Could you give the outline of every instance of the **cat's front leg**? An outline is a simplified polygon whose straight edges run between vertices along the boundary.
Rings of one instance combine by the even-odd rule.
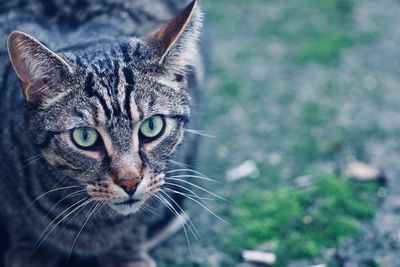
[[[59,262],[54,256],[41,254],[42,253],[32,253],[32,249],[29,249],[24,247],[14,246],[7,251],[5,257],[5,267],[56,267]]]

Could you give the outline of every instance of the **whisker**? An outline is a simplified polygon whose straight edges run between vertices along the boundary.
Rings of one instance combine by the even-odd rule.
[[[30,165],[31,165],[39,160],[44,157],[42,154],[38,154],[36,155],[31,157],[24,161],[28,162],[27,163],[27,164],[24,165],[23,164],[22,169]]]
[[[212,138],[216,138],[216,136],[211,135],[204,132],[204,131],[192,129],[185,129],[186,132],[202,136]]]
[[[187,223],[185,222],[179,214],[174,208],[171,203],[161,195],[160,196],[157,192],[154,196],[163,204],[176,216],[177,216],[181,224],[184,231],[189,250],[191,255],[193,255],[191,246],[189,240],[188,234],[186,228]]]
[[[186,176],[183,176],[178,176],[180,175],[172,176],[173,177],[183,177],[187,176],[188,177],[198,178],[201,179],[206,180],[212,182],[221,183],[220,181],[213,179],[198,171],[188,168],[182,168],[180,169],[176,169],[165,172],[166,174],[170,173],[183,172],[189,172],[199,175],[197,176],[196,176],[192,174],[182,174]]]
[[[81,189],[83,190],[79,190],[72,193],[66,196],[61,199],[49,210],[47,214],[51,214],[49,213],[59,204],[64,200],[70,197],[73,197],[82,193],[86,191],[86,189]]]
[[[223,197],[216,194],[200,186],[190,182],[182,179],[178,179],[170,177],[167,177],[164,179],[169,180],[167,179],[177,181],[188,184],[205,192],[215,197],[216,197],[221,200],[227,201],[227,199],[223,198]]]
[[[188,221],[188,227],[191,231],[193,235],[197,241],[200,246],[201,244],[201,243],[197,236],[199,233],[197,229],[194,225],[192,221],[185,211],[181,208],[179,204],[170,196],[166,192],[161,189],[160,193],[161,192],[162,193],[172,201],[179,209],[186,217],[187,215]]]
[[[188,168],[182,168],[180,169],[175,169],[167,171],[166,173],[182,172],[192,172],[206,178],[210,178],[208,177],[202,173],[198,171]]]
[[[220,184],[222,183],[219,181],[214,180],[206,177],[193,175],[187,174],[189,175],[178,175],[170,176],[168,177],[177,178],[196,178],[198,179],[207,181]]]
[[[223,222],[223,223],[228,224],[227,222],[215,213],[212,210],[202,203],[194,198],[189,196],[185,196],[189,199],[193,201],[198,204],[204,208],[218,219]]]
[[[26,159],[25,162],[27,162],[33,159],[35,159],[39,157],[44,156],[40,153],[36,154]]]
[[[169,182],[165,182],[166,185],[170,185],[172,186],[181,188],[192,194],[194,194],[190,196],[196,197],[200,199],[211,200],[215,200],[214,198],[210,198],[201,196],[200,197],[197,193],[190,189],[182,185],[174,183]],[[167,189],[174,190],[174,189],[166,187],[165,188]],[[189,194],[185,192],[180,192],[182,193],[186,194],[190,195]],[[181,191],[177,191],[179,192]]]
[[[75,217],[79,214],[81,210],[82,210],[87,206],[83,206],[81,207],[77,210],[76,211],[74,215],[72,215],[66,223],[67,225],[71,223]]]
[[[186,216],[184,217],[186,220],[181,219],[181,217],[179,213],[169,201],[163,196],[159,194],[157,194],[163,201],[171,211],[174,214],[179,218],[180,218],[186,238],[190,253],[191,253],[192,256],[192,249],[190,244],[188,232],[187,233],[186,227],[193,233],[193,231],[189,225],[188,226],[187,222],[189,219],[185,212],[184,215]]]
[[[158,210],[151,206],[147,203],[145,203],[142,207],[144,210],[150,212],[152,214],[159,215],[159,211]]]
[[[169,162],[178,166],[181,167],[185,168],[186,167],[190,167],[190,165],[188,164],[183,163],[173,160],[170,159]]]
[[[168,191],[179,194],[183,196],[189,196],[194,197],[200,200],[207,200],[212,201],[217,199],[212,198],[204,197],[197,195],[198,194],[194,195],[188,194],[183,192],[171,189],[171,188],[166,187],[163,189],[166,189]],[[172,184],[170,185],[177,186],[176,184]],[[167,184],[169,184],[168,182]]]
[[[49,224],[38,239],[38,240],[34,246],[34,251],[35,251],[44,243],[47,238],[60,223],[70,215],[79,209],[79,208],[88,204],[95,200],[91,199],[85,198],[73,204],[68,208],[66,209],[61,213],[54,219]],[[71,209],[72,208],[74,209],[70,212],[60,220],[51,228],[51,225],[66,212]],[[46,231],[48,233],[45,235]],[[40,241],[39,245],[37,243]],[[78,206],[78,207],[75,206],[79,205]],[[45,236],[44,237],[44,238],[41,237]],[[84,202],[83,204],[81,203]]]
[[[145,207],[144,204],[141,208],[143,212],[149,215],[158,215],[157,213],[153,213],[155,212],[147,207]]]
[[[31,162],[30,161],[39,159],[43,157],[44,156],[40,153],[38,154],[37,154],[28,158],[25,160],[23,161],[27,162]]]
[[[98,204],[93,205],[92,209],[89,214],[87,218],[80,229],[75,239],[74,240],[69,253],[68,259],[68,261],[72,253],[74,247],[79,237],[79,236],[90,219],[91,217],[98,208],[100,204],[101,203],[96,203]]]
[[[50,190],[42,194],[35,199],[28,205],[26,209],[28,209],[37,201],[41,198],[45,196],[46,195],[50,194],[50,193],[66,189],[69,189],[78,187],[80,186],[65,186],[67,187],[63,187]]]

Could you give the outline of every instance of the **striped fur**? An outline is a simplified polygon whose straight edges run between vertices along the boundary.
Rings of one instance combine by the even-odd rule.
[[[84,265],[124,266],[129,262],[135,266],[154,266],[153,261],[147,257],[146,244],[150,235],[171,217],[166,208],[152,197],[163,184],[170,157],[185,164],[193,159],[196,139],[184,137],[184,129],[195,122],[191,117],[191,103],[197,101],[198,89],[202,76],[202,66],[196,43],[201,22],[201,13],[196,6],[186,22],[166,51],[155,45],[156,39],[143,37],[160,27],[186,4],[177,0],[119,0],[81,1],[41,0],[35,1],[17,0],[0,2],[0,117],[0,216],[6,224],[9,240],[5,266],[51,266],[59,266],[61,260],[71,257],[70,263],[76,267],[76,260],[86,259]],[[140,201],[130,206],[115,204],[129,196],[117,183],[114,171],[138,173],[141,179],[133,197]],[[71,140],[71,130],[80,127],[95,128],[103,140],[95,150],[81,150]],[[166,126],[162,135],[152,142],[143,142],[138,133],[141,122],[154,115],[162,115]],[[141,208],[145,202],[157,215],[146,214]],[[12,63],[8,59],[5,41],[9,33],[18,30],[10,35],[8,47]],[[171,195],[178,202],[182,201],[179,197]],[[70,214],[64,221],[60,219]]]

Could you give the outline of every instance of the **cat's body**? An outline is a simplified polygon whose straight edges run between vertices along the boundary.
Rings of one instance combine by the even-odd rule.
[[[126,139],[123,135],[132,134],[136,119],[143,122],[143,113],[161,114],[164,101],[176,111],[167,111],[180,119],[175,122],[173,117],[164,119],[164,123],[174,123],[165,138],[163,146],[156,151],[140,154],[140,161],[147,164],[148,173],[156,173],[166,170],[165,161],[181,142],[183,127],[188,116],[186,93],[178,92],[169,96],[164,84],[176,91],[178,86],[186,87],[194,102],[199,94],[198,86],[202,73],[200,62],[188,75],[189,79],[182,78],[184,65],[171,61],[167,64],[179,64],[173,75],[177,81],[165,80],[166,70],[159,74],[152,53],[145,42],[128,39],[132,37],[143,37],[158,28],[185,5],[179,1],[167,0],[138,0],[70,1],[0,1],[0,215],[6,226],[10,241],[7,254],[6,266],[45,266],[43,262],[56,265],[68,256],[93,258],[104,266],[129,266],[124,264],[135,262],[140,266],[151,266],[151,261],[144,260],[146,252],[145,247],[149,234],[166,221],[166,217],[171,215],[166,207],[155,198],[148,199],[146,205],[154,212],[146,212],[142,209],[135,213],[123,210],[119,213],[133,213],[128,216],[122,215],[100,202],[87,202],[92,199],[82,190],[89,190],[81,184],[101,183],[101,175],[111,175],[107,168],[114,168],[113,164],[125,164],[122,158],[135,154],[134,149],[129,149],[131,138]],[[37,44],[19,33],[9,40],[9,51],[19,78],[15,74],[6,49],[6,42],[9,32],[19,29],[36,38],[68,62],[72,76],[65,78],[63,73],[54,74],[55,79],[63,79],[61,87],[71,84],[71,97],[60,94],[42,96],[42,89],[33,92],[34,86],[24,86],[24,76],[27,70],[20,66],[28,61],[16,62],[25,56],[26,51],[18,51]],[[75,117],[84,117],[85,125],[92,119],[105,127],[110,140],[102,140],[107,151],[92,155],[90,151],[82,151],[90,156],[76,158],[77,148],[71,149],[60,132],[70,124],[78,125],[67,115],[76,112]],[[179,153],[174,156],[177,161],[187,164],[193,156],[196,140],[188,137]],[[147,183],[149,188],[163,179],[153,175]],[[51,88],[56,88],[57,83],[46,78],[42,83]],[[148,71],[160,78],[160,84],[154,84],[153,76],[146,77]],[[165,154],[162,159],[151,159],[152,153]],[[47,52],[35,47],[34,56]],[[52,69],[64,68],[60,59]],[[108,153],[110,145],[114,151],[109,157],[102,155]],[[92,191],[101,195],[101,185]],[[43,54],[51,60],[59,60],[52,55]],[[80,170],[82,177],[71,179]],[[98,181],[89,180],[96,175],[100,177]],[[19,80],[23,81],[24,99]],[[91,161],[104,156],[97,164]],[[81,90],[85,91],[82,97],[76,96]],[[168,59],[171,50],[162,55]],[[192,60],[200,60],[197,53]],[[175,201],[181,201],[178,196],[174,195]],[[160,91],[162,96],[152,97]],[[147,91],[151,87],[155,92]],[[105,194],[111,194],[104,188]],[[97,111],[99,107],[105,110]]]

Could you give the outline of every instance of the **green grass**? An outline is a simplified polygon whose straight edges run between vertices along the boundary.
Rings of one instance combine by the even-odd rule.
[[[304,103],[300,112],[299,117],[299,121],[306,127],[319,125],[329,120],[333,117],[334,110],[331,109],[317,102],[314,102],[310,101],[305,103]]]
[[[330,63],[338,59],[341,51],[345,48],[350,46],[354,44],[354,38],[353,38],[343,33],[336,33],[330,32],[325,34],[311,38],[304,42],[299,48],[295,56],[295,60],[300,63],[304,63],[310,61],[315,61],[320,62],[326,64]]]
[[[272,149],[285,155],[284,161],[275,166],[270,166],[264,160],[258,164],[263,175],[250,183],[245,181],[226,186],[224,191],[232,201],[232,205],[221,208],[220,213],[232,223],[228,238],[214,239],[218,247],[228,248],[228,254],[235,259],[242,249],[255,249],[267,241],[278,256],[278,266],[285,266],[290,260],[318,256],[326,248],[335,247],[342,236],[355,236],[359,231],[359,221],[373,218],[376,206],[375,185],[354,183],[333,174],[314,173],[322,178],[311,188],[301,189],[284,186],[280,180],[284,169],[290,169],[293,176],[303,175],[322,159],[337,166],[337,161],[345,147],[357,150],[359,138],[368,134],[365,129],[342,129],[331,124],[336,120],[340,106],[328,99],[347,95],[350,88],[340,88],[333,79],[319,88],[321,97],[315,100],[299,101],[294,97],[297,93],[295,87],[280,91],[275,88],[266,88],[270,80],[268,76],[253,80],[247,68],[256,62],[263,61],[265,65],[271,64],[264,50],[266,40],[275,40],[287,50],[282,59],[295,72],[310,62],[328,66],[337,63],[343,50],[354,45],[371,41],[367,34],[354,31],[351,18],[354,6],[352,0],[318,0],[288,1],[284,5],[277,1],[206,1],[209,21],[219,37],[238,44],[227,51],[222,49],[217,42],[212,57],[213,75],[218,82],[209,96],[210,102],[206,120],[222,139],[211,142],[217,147],[223,143],[230,153],[227,159],[208,157],[207,166],[218,166],[219,170],[228,169],[237,158],[256,158],[255,153],[265,153]],[[274,16],[265,16],[266,5],[272,8],[283,5],[283,9]],[[273,124],[269,133],[263,128],[258,130],[259,123]],[[234,120],[240,110],[246,115],[240,122]],[[278,107],[280,113],[269,115],[270,106]],[[285,110],[295,105],[297,112],[292,115]],[[214,175],[219,176],[221,171],[215,171]],[[365,155],[361,147],[360,156]]]
[[[272,192],[253,188],[245,190],[235,201],[231,219],[233,224],[231,231],[230,248],[233,253],[239,253],[243,248],[256,249],[262,244],[268,242],[272,244],[272,249],[277,255],[278,261],[276,266],[285,266],[289,260],[317,256],[325,249],[335,247],[342,236],[355,236],[359,231],[359,220],[372,219],[376,207],[375,194],[377,186],[373,184],[360,184],[352,182],[343,178],[330,175],[325,175],[312,187],[304,189],[281,189]]]
[[[212,31],[213,46],[210,52],[210,83],[204,112],[205,130],[218,138],[204,140],[201,151],[200,170],[210,176],[222,180],[222,185],[208,188],[230,199],[228,203],[210,203],[210,207],[229,222],[231,226],[213,227],[219,224],[215,218],[210,219],[210,224],[201,227],[212,233],[208,245],[224,254],[221,266],[235,266],[243,249],[256,249],[265,245],[279,256],[277,266],[285,266],[292,260],[319,256],[326,249],[336,247],[341,238],[358,236],[361,222],[372,219],[377,207],[376,184],[353,182],[341,176],[344,160],[350,156],[361,161],[369,158],[367,143],[384,137],[376,121],[366,119],[357,124],[355,119],[362,110],[354,107],[350,100],[354,99],[355,103],[370,102],[380,106],[381,97],[378,90],[367,92],[362,88],[362,80],[358,80],[353,84],[344,84],[337,80],[336,68],[341,65],[343,50],[372,42],[380,36],[373,32],[360,32],[355,25],[353,14],[357,2],[352,0],[267,0],[230,0],[212,1],[203,1],[208,27]],[[255,160],[261,175],[257,178],[230,183],[223,180],[225,171],[249,159]],[[316,178],[313,186],[302,188],[293,187],[290,182],[296,177],[309,174]],[[208,266],[206,262],[190,262],[174,265],[175,261],[172,254],[166,266]],[[308,72],[304,70],[315,64],[319,72]],[[319,76],[305,76],[310,74],[327,75],[318,83]],[[274,161],[269,158],[275,153],[280,159]],[[221,148],[226,152],[218,153]]]

